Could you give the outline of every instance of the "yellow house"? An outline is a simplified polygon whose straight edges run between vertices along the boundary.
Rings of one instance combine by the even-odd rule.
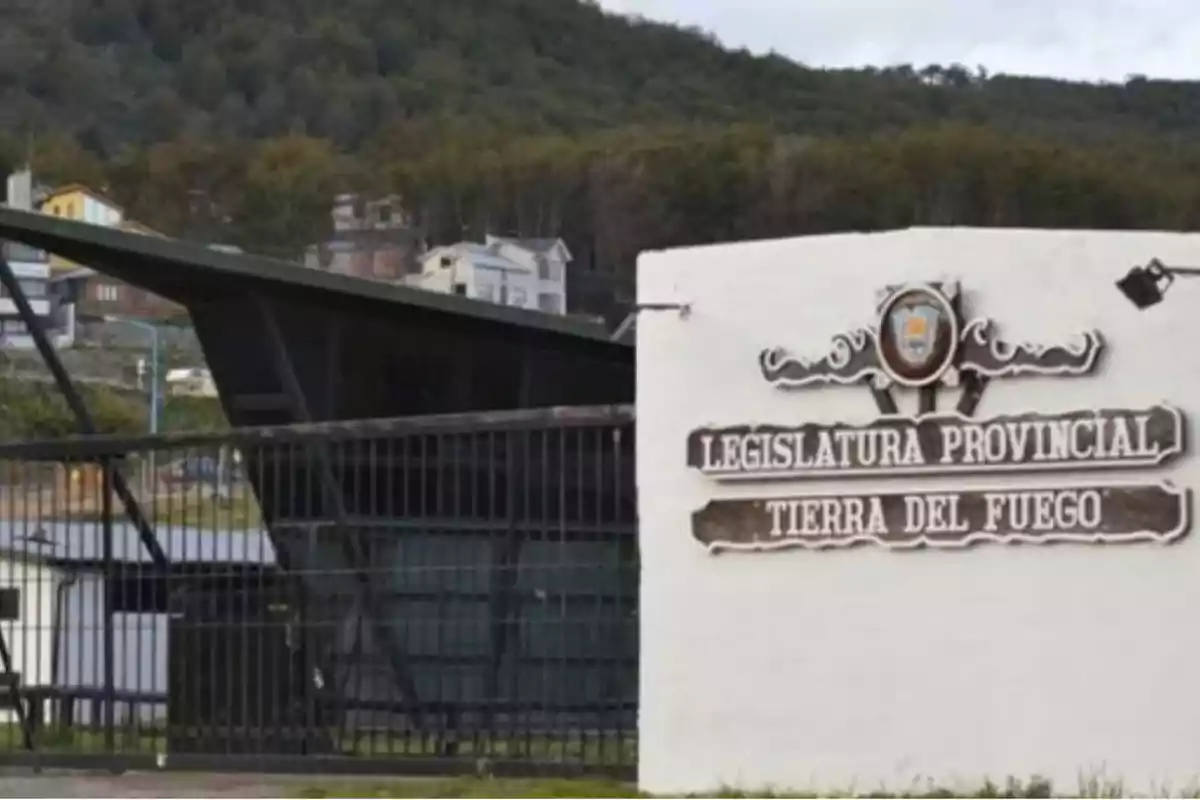
[[[110,227],[120,226],[124,218],[124,209],[109,197],[82,184],[72,183],[51,190],[40,203],[40,211],[45,214],[88,223]],[[51,267],[53,271],[76,267],[74,263],[55,255],[51,257]]]
[[[40,209],[45,214],[106,226],[117,226],[124,218],[124,209],[109,197],[82,184],[74,183],[51,190],[42,201]]]

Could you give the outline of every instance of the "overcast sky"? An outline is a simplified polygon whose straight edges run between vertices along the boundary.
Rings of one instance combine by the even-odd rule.
[[[599,0],[601,5],[611,10],[700,27],[716,34],[728,47],[745,46],[755,52],[775,51],[812,66],[844,66],[946,63],[986,66],[989,71],[1118,81],[1133,73],[1165,78],[1200,79],[1200,0]]]

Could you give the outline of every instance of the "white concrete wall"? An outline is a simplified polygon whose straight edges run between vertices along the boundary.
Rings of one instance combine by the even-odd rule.
[[[692,303],[688,319],[669,311],[643,312],[637,326],[638,469],[642,567],[641,620],[640,781],[652,792],[700,791],[728,783],[746,788],[903,789],[921,775],[945,783],[1043,775],[1070,794],[1081,774],[1123,779],[1129,791],[1200,785],[1200,688],[1195,663],[1200,651],[1200,525],[1179,544],[1017,546],[989,544],[966,550],[891,551],[879,548],[710,555],[691,535],[690,514],[713,498],[861,491],[1085,484],[1097,481],[1170,479],[1185,487],[1200,488],[1194,457],[1154,470],[1002,476],[818,480],[769,484],[718,484],[685,467],[684,440],[694,427],[743,423],[868,422],[878,415],[864,386],[779,391],[762,379],[756,359],[761,349],[779,345],[815,358],[826,354],[832,335],[874,321],[875,292],[888,283],[961,279],[968,316],[992,316],[1005,340],[1055,343],[1094,326],[1106,336],[1107,349],[1096,376],[1001,379],[990,385],[977,414],[1177,404],[1189,415],[1187,435],[1195,448],[1200,417],[1200,280],[1178,282],[1161,305],[1139,312],[1114,288],[1114,279],[1154,256],[1178,265],[1200,265],[1200,234],[918,229],[891,233],[813,237],[643,254],[638,269],[639,301]],[[902,412],[916,413],[915,392],[895,391]]]
[[[21,556],[0,556],[0,588],[14,588],[20,591],[20,617],[16,620],[0,620],[0,632],[9,651],[12,670],[21,673],[22,684],[28,686],[45,686],[53,684],[52,665],[56,588],[62,577],[59,572],[35,559]],[[5,705],[0,711],[0,722],[8,723],[16,720],[15,711]]]
[[[55,684],[67,688],[102,688],[106,686],[104,653],[104,578],[99,572],[78,572],[76,579],[65,591],[61,606],[62,618],[58,628],[59,660]],[[168,691],[169,615],[160,613],[113,613],[114,687],[119,691],[154,693]],[[114,710],[115,719],[123,721],[135,715],[144,720],[162,719],[166,716],[166,704],[130,703],[118,702]],[[75,709],[76,721],[85,724],[98,722],[93,716],[103,711],[89,703],[79,703]]]

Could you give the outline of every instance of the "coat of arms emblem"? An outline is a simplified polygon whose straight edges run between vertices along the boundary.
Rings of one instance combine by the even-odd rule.
[[[936,281],[887,286],[878,295],[875,324],[834,335],[832,348],[825,357],[814,360],[792,354],[782,348],[767,348],[760,353],[759,364],[763,377],[781,389],[833,383],[845,385],[868,380],[884,413],[895,413],[894,403],[882,399],[890,386],[936,391],[939,386],[958,386],[964,375],[970,377],[977,388],[966,395],[960,411],[968,415],[980,396],[982,382],[999,377],[1025,375],[1081,375],[1091,372],[1104,345],[1098,331],[1084,331],[1076,343],[1045,344],[1005,342],[996,336],[991,320],[985,317],[963,319],[958,281]]]
[[[882,366],[898,384],[915,387],[923,386],[936,381],[953,362],[958,343],[957,318],[951,301],[942,293],[921,286],[894,294],[881,308],[879,325]]]

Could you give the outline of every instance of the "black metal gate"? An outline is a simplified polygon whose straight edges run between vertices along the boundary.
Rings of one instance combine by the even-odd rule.
[[[607,405],[237,430],[219,435],[73,439],[0,445],[0,664],[8,680],[0,762],[83,766],[432,773],[461,772],[633,775],[636,749],[638,579],[632,409]],[[133,521],[113,496],[128,485],[146,525]],[[4,599],[16,592],[15,611]]]

